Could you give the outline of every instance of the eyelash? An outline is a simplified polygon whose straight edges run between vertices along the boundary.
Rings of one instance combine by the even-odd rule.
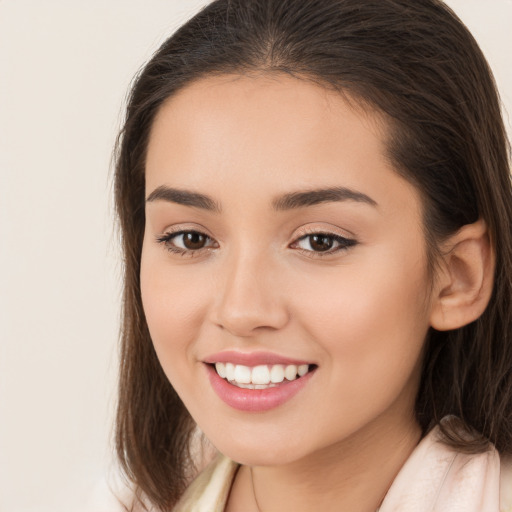
[[[357,245],[357,241],[331,233],[319,231],[304,233],[289,246],[310,257],[317,257],[322,258],[339,252],[348,250],[351,247]],[[166,233],[157,237],[156,241],[164,246],[169,252],[186,257],[193,257],[201,255],[202,253],[218,246],[211,237],[199,231],[193,230],[181,230],[176,232]],[[195,249],[189,249],[178,247],[171,242],[176,238],[185,235],[197,235],[206,238],[206,243],[213,242],[211,245]],[[317,251],[305,249],[297,247],[298,243],[312,237],[326,238],[332,241],[332,244],[339,244],[336,248],[323,251]]]

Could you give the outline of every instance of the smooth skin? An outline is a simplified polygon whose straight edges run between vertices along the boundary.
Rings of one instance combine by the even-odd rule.
[[[484,222],[477,223],[446,244],[447,259],[440,262],[439,275],[433,282],[428,270],[419,191],[395,172],[386,154],[387,127],[381,116],[313,83],[285,75],[261,75],[206,77],[186,87],[163,104],[153,125],[148,148],[146,174],[146,227],[140,271],[143,305],[155,349],[166,374],[200,428],[219,451],[241,464],[226,511],[257,511],[254,492],[261,510],[374,512],[406,459],[419,441],[421,433],[413,412],[419,382],[424,341],[431,324],[441,329],[465,324],[482,312],[490,294],[493,259]],[[289,401],[266,412],[243,412],[229,407],[212,391],[203,360],[224,349],[245,352],[266,351],[315,364],[317,368],[307,385]],[[313,205],[293,205],[282,200],[291,194],[341,188],[345,193]],[[174,195],[154,193],[173,188]],[[456,292],[465,300],[452,299]],[[253,469],[254,493],[249,468]]]

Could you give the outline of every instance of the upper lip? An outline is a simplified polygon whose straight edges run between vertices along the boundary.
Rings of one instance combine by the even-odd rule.
[[[286,365],[298,365],[311,364],[311,361],[305,361],[292,358],[274,353],[261,351],[245,352],[241,352],[233,350],[226,350],[210,355],[203,360],[205,363],[212,364],[219,362],[224,363],[232,363],[246,366],[271,365],[279,364]]]

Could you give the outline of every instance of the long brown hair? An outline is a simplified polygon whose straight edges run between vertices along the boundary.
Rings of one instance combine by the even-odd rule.
[[[194,469],[189,451],[194,423],[160,367],[148,331],[141,302],[139,275],[144,226],[145,160],[150,128],[163,101],[193,81],[212,74],[263,72],[289,74],[337,90],[382,113],[390,128],[388,155],[398,173],[414,184],[423,196],[426,237],[432,264],[440,240],[482,217],[487,223],[497,259],[494,292],[482,318],[463,328],[448,332],[431,331],[426,342],[424,366],[416,407],[417,418],[425,433],[447,415],[455,415],[465,427],[479,432],[482,438],[472,442],[458,436],[455,421],[442,424],[446,442],[463,450],[482,451],[490,439],[501,452],[512,453],[512,235],[512,197],[509,170],[509,148],[500,112],[500,104],[492,74],[475,40],[457,17],[440,0],[216,0],[207,6],[165,42],[135,80],[128,103],[125,124],[118,141],[115,181],[116,206],[122,235],[125,278],[116,448],[124,470],[139,490],[155,505],[166,511],[177,501]]]

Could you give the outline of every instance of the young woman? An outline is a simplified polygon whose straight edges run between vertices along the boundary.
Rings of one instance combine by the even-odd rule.
[[[453,13],[439,0],[216,0],[176,32],[142,70],[132,90],[117,155],[116,198],[125,255],[125,290],[117,438],[118,455],[135,491],[132,506],[181,511],[432,511],[497,512],[512,507],[512,483],[507,458],[512,451],[512,238],[512,201],[507,142],[492,74],[474,39]],[[205,438],[215,449],[203,450]]]

